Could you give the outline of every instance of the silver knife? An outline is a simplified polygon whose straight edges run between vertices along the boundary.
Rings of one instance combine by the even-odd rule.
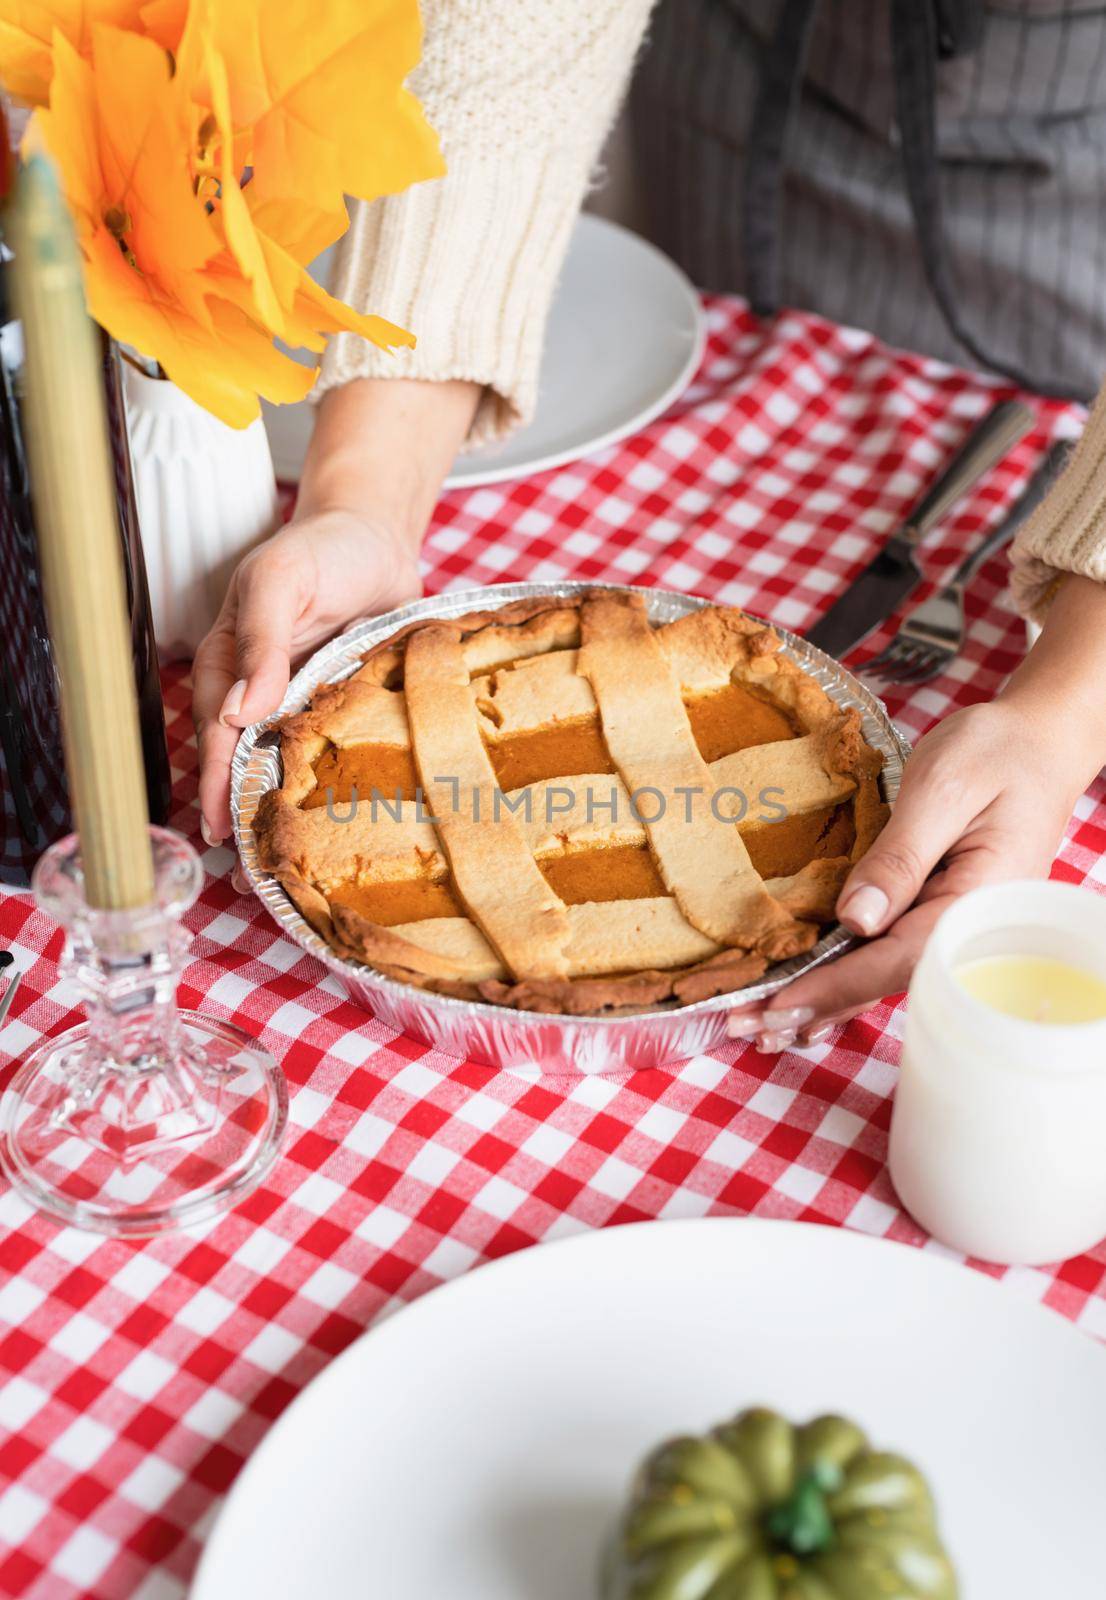
[[[849,589],[806,634],[810,643],[837,658],[851,650],[895,611],[922,578],[914,550],[948,512],[1031,428],[1035,419],[1030,407],[1016,401],[1001,402],[975,427],[962,448],[925,493],[868,567],[855,579]]]

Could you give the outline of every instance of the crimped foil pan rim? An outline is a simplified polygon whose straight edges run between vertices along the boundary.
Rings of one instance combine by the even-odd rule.
[[[770,976],[739,991],[682,1006],[596,1017],[520,1010],[441,995],[388,978],[369,967],[341,959],[301,915],[280,884],[260,868],[251,823],[262,794],[274,786],[280,758],[265,737],[278,718],[303,707],[319,684],[340,681],[356,669],[363,654],[412,621],[458,616],[474,610],[497,609],[513,601],[531,598],[571,598],[595,589],[644,595],[651,616],[662,622],[718,602],[665,589],[584,581],[524,582],[447,591],[415,601],[382,616],[362,620],[315,653],[294,677],[277,713],[243,730],[231,763],[231,806],[236,843],[247,880],[285,933],[345,983],[380,995],[401,1008],[416,1002],[457,1021],[501,1026],[508,1019],[514,1028],[539,1030],[559,1023],[576,1030],[597,1031],[692,1020],[765,998],[789,981],[849,949],[856,941],[840,924],[830,929],[811,950],[771,969]],[[889,718],[883,704],[850,672],[804,639],[773,623],[787,654],[819,683],[837,704],[859,710],[866,738],[884,756],[883,791],[888,802],[896,800],[909,744]]]

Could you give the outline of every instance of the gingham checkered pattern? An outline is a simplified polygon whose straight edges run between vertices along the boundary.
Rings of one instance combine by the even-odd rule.
[[[228,850],[207,850],[208,883],[191,920],[195,939],[181,998],[255,1032],[283,1063],[292,1097],[288,1147],[263,1190],[201,1234],[138,1244],[106,1242],[33,1216],[10,1194],[0,1199],[0,1427],[6,1429],[0,1463],[11,1484],[0,1502],[0,1594],[51,1600],[180,1597],[224,1491],[272,1421],[317,1371],[386,1309],[492,1257],[575,1231],[638,1219],[745,1212],[844,1225],[933,1248],[899,1209],[882,1165],[903,1010],[888,1001],[816,1048],[769,1058],[739,1044],[671,1069],[615,1079],[529,1079],[446,1057],[379,1025],[230,885]],[[694,387],[666,417],[599,457],[516,484],[447,495],[425,549],[428,588],[533,578],[590,577],[694,590],[802,630],[846,583],[1000,389],[976,377],[886,350],[866,336],[794,314],[762,332],[734,299],[712,299],[706,362]],[[1023,652],[1023,626],[1001,605],[1001,558],[972,585],[970,644],[947,676],[889,704],[912,737],[951,708],[989,697]],[[60,935],[20,896],[0,902],[0,939],[14,948],[25,982],[0,1044],[9,1059],[77,1020],[56,980]],[[1047,403],[1035,431],[946,524],[926,565],[939,576],[1016,494],[1052,438],[1078,430],[1076,409]],[[1106,1335],[1105,1250],[1052,1269],[1005,1273],[1010,1292],[1049,1302],[1096,1335]],[[187,680],[173,672],[165,684],[179,826],[199,843]],[[1082,802],[1056,871],[1073,881],[1104,881],[1106,788],[1099,783]]]

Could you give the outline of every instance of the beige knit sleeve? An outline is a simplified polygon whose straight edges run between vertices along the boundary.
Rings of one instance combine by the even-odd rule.
[[[1017,535],[1011,550],[1013,598],[1019,612],[1041,622],[1058,577],[1070,571],[1106,583],[1106,384],[1096,400],[1081,437],[1065,470]]]
[[[598,150],[624,91],[652,0],[423,0],[424,57],[411,82],[442,142],[448,175],[379,201],[353,205],[351,226],[340,246],[331,291],[357,308],[383,315],[416,333],[415,350],[387,353],[346,332],[332,339],[324,356],[315,396],[359,376],[473,380],[487,387],[469,438],[472,444],[500,437],[532,415],[546,314],[569,237]]]

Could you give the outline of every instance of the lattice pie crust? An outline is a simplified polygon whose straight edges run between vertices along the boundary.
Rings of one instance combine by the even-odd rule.
[[[545,599],[413,626],[369,654],[351,678],[318,691],[309,707],[282,724],[283,785],[263,797],[254,824],[261,861],[339,954],[420,988],[532,1010],[588,1014],[686,1003],[740,988],[816,941],[848,870],[884,824],[879,755],[864,741],[857,712],[840,709],[784,654],[773,630],[729,608],[706,608],[654,629],[639,597],[596,590],[576,603]]]

